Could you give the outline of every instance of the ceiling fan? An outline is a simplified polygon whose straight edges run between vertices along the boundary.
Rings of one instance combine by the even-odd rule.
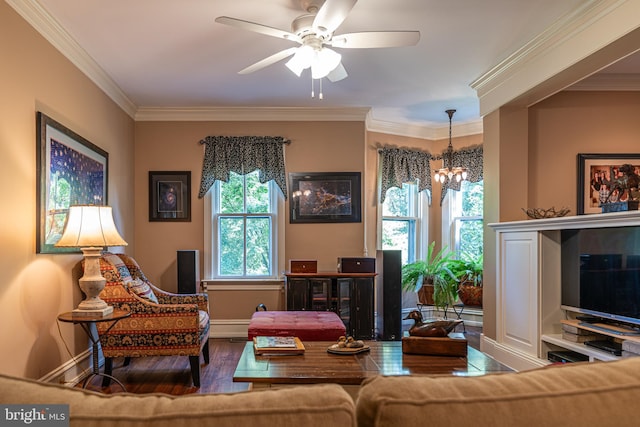
[[[312,79],[319,79],[326,77],[334,83],[347,77],[347,73],[341,62],[341,55],[327,46],[338,48],[379,48],[413,46],[420,40],[420,31],[384,31],[362,32],[334,35],[335,30],[340,26],[358,0],[300,0],[301,6],[307,13],[296,18],[292,23],[290,32],[259,24],[225,16],[217,17],[215,22],[299,43],[300,46],[289,48],[276,53],[240,71],[239,74],[249,74],[292,56],[285,65],[298,76],[307,68],[311,69]]]

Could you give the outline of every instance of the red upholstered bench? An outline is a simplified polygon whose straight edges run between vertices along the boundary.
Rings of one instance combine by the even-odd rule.
[[[299,338],[303,341],[335,341],[341,336],[346,335],[346,329],[344,324],[336,313],[323,311],[258,311],[253,314],[248,329],[248,339],[251,340],[257,336],[295,336]]]

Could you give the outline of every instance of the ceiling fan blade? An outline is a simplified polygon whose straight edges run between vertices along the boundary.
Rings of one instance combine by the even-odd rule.
[[[326,0],[317,13],[313,23],[313,27],[318,27],[332,33],[340,26],[356,3],[358,0]]]
[[[326,44],[340,48],[379,48],[394,47],[413,46],[420,40],[420,31],[376,31],[374,32],[364,32],[344,34],[335,36]]]
[[[341,80],[347,77],[348,75],[344,67],[341,62],[336,68],[327,75],[327,78],[332,82],[336,82]]]
[[[215,18],[215,22],[231,26],[242,29],[267,35],[278,38],[295,41],[300,43],[301,41],[297,35],[286,31],[264,25],[242,20],[225,16]]]
[[[276,53],[238,72],[238,74],[247,74],[252,73],[273,64],[286,58],[294,54],[299,47],[293,47]]]

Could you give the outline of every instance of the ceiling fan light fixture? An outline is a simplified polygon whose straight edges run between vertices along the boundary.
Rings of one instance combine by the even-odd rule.
[[[309,68],[312,64],[314,60],[315,54],[314,50],[311,46],[303,45],[297,49],[295,54],[293,56],[285,65],[295,74],[299,77],[304,69]]]
[[[325,77],[335,69],[341,63],[341,55],[333,50],[327,48],[323,48],[317,52],[316,50],[311,66],[313,79],[320,79]]]

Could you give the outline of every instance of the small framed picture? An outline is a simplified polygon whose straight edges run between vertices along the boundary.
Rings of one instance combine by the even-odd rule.
[[[149,221],[162,221],[191,222],[191,171],[149,171]]]
[[[640,173],[640,154],[586,154],[580,153],[578,157],[578,207],[577,211],[578,215],[598,213],[602,212],[601,204],[621,201],[625,200],[626,194],[618,194],[614,184],[624,176],[622,165],[630,164],[636,174]]]

